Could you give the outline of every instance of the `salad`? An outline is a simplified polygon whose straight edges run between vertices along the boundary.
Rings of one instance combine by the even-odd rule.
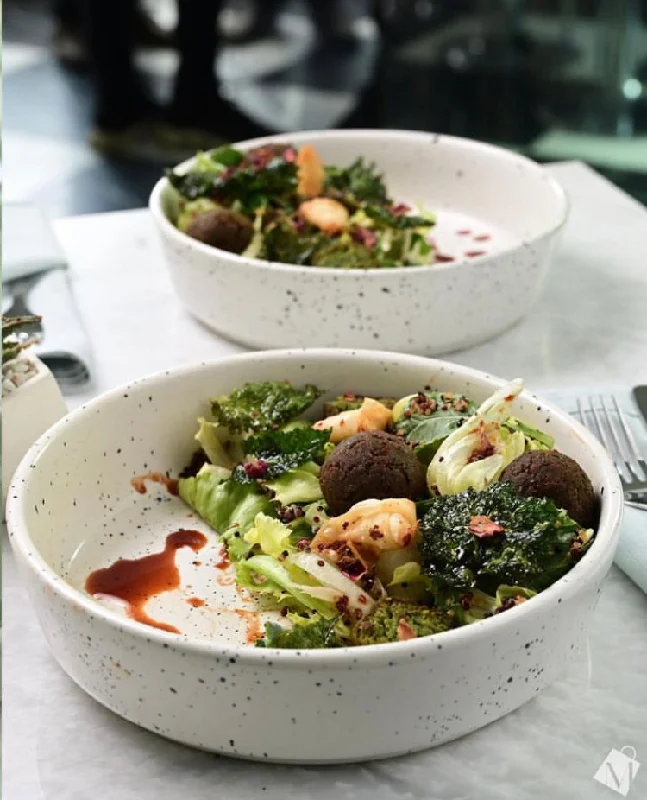
[[[198,155],[190,171],[167,171],[167,177],[174,190],[171,219],[180,231],[208,245],[245,256],[288,264],[345,268],[382,268],[434,264],[435,254],[428,235],[436,222],[432,214],[415,210],[406,204],[394,202],[374,164],[365,163],[361,157],[345,168],[324,164],[316,150],[308,145],[296,148],[288,144],[272,144],[243,152],[229,145]]]
[[[277,612],[256,640],[256,646],[301,649],[388,643],[434,634],[503,612],[532,598],[568,572],[592,544],[597,517],[597,499],[589,478],[575,461],[554,449],[554,439],[513,416],[512,405],[523,386],[519,379],[505,386],[477,407],[471,398],[428,386],[402,398],[372,398],[349,392],[321,405],[322,390],[312,384],[298,387],[286,382],[250,383],[211,401],[211,418],[199,420],[196,438],[200,448],[179,480],[179,496],[218,533],[235,574],[236,587],[262,609]]]

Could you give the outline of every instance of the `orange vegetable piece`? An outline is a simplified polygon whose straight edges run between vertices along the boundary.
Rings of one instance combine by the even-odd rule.
[[[325,173],[324,169],[324,165],[317,151],[310,145],[305,145],[299,149],[296,161],[298,169],[298,179],[297,192],[300,196],[307,197],[315,197],[321,194],[323,189]]]
[[[325,233],[331,234],[343,231],[347,224],[349,219],[349,213],[345,206],[334,199],[318,197],[311,200],[305,201],[299,206],[299,213],[306,221],[318,228]]]

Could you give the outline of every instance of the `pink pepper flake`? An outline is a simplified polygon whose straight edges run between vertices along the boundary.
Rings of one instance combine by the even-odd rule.
[[[296,161],[297,154],[294,148],[287,148],[284,152],[283,157],[285,162],[292,163]]]
[[[247,476],[252,479],[259,479],[265,477],[268,472],[268,464],[260,459],[256,459],[243,465],[243,468]]]
[[[377,236],[374,231],[369,228],[361,227],[355,227],[351,233],[352,238],[357,242],[364,245],[369,249],[373,248],[377,241]]]
[[[408,204],[404,203],[399,203],[392,206],[391,209],[391,213],[396,216],[401,216],[406,214],[410,212],[411,208]]]
[[[468,525],[468,530],[478,538],[488,538],[504,533],[504,528],[500,525],[486,516],[479,516],[473,516]]]

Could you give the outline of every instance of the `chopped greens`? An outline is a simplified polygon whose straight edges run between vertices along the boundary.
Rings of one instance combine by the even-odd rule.
[[[241,483],[251,482],[256,477],[273,479],[310,461],[321,462],[324,456],[324,448],[330,437],[330,431],[318,431],[311,428],[296,428],[289,430],[278,430],[266,431],[245,440],[243,447],[245,455],[254,457],[253,459],[237,466],[233,473],[233,478]]]
[[[493,596],[501,584],[523,586],[534,591],[541,591],[566,573],[587,548],[591,537],[590,532],[585,531],[551,500],[543,498],[525,498],[518,496],[511,484],[497,483],[481,492],[470,489],[461,494],[434,498],[422,521],[422,542],[420,546],[423,568],[435,588],[443,591],[464,592],[475,588]]]
[[[309,408],[322,393],[318,388],[310,384],[300,388],[295,388],[288,382],[267,382],[265,383],[247,383],[241,389],[236,389],[225,397],[213,398],[212,403],[212,413],[219,423],[229,429],[231,433],[258,432],[276,428],[296,418]]]
[[[316,618],[312,621],[308,621],[303,624],[288,628],[273,622],[267,622],[265,628],[265,636],[255,642],[257,647],[271,647],[289,649],[319,649],[337,647],[343,645],[336,630],[338,621],[337,617],[331,620],[322,618]]]

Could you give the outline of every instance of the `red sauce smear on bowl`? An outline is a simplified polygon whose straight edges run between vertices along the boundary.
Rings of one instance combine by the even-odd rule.
[[[203,607],[205,604],[205,600],[197,597],[191,597],[187,599],[187,603],[193,607],[197,608],[199,607]]]
[[[491,238],[491,234],[484,233],[486,234],[483,234],[477,235],[473,237],[474,241],[480,242],[489,241]]]
[[[221,569],[227,569],[230,565],[230,561],[228,551],[224,548],[220,555],[220,560],[215,564],[216,568]]]
[[[247,627],[247,633],[246,638],[248,644],[253,644],[265,634],[261,627],[260,614],[255,611],[244,609],[235,609],[236,614],[246,621]]]
[[[146,481],[156,482],[163,485],[169,493],[175,496],[179,495],[179,481],[162,473],[156,472],[150,472],[144,475],[135,477],[131,479],[131,485],[138,493],[143,494],[147,493]]]
[[[447,263],[452,262],[456,259],[454,257],[449,255],[440,253],[441,252],[435,252],[435,261],[439,263]]]
[[[472,251],[467,251],[465,254],[467,257],[474,258],[485,255],[487,251],[483,250],[470,250]]]
[[[458,230],[457,231],[457,235],[464,236],[470,235],[472,230],[468,229],[460,229]]]
[[[184,547],[189,547],[197,552],[207,544],[207,537],[199,531],[181,529],[167,536],[165,549],[161,552],[132,560],[122,559],[107,567],[92,572],[86,581],[85,588],[90,595],[104,594],[119,598],[128,604],[129,616],[139,622],[171,633],[181,633],[176,627],[153,619],[146,613],[144,606],[152,597],[178,588],[180,584],[180,574],[175,562],[175,552]]]

